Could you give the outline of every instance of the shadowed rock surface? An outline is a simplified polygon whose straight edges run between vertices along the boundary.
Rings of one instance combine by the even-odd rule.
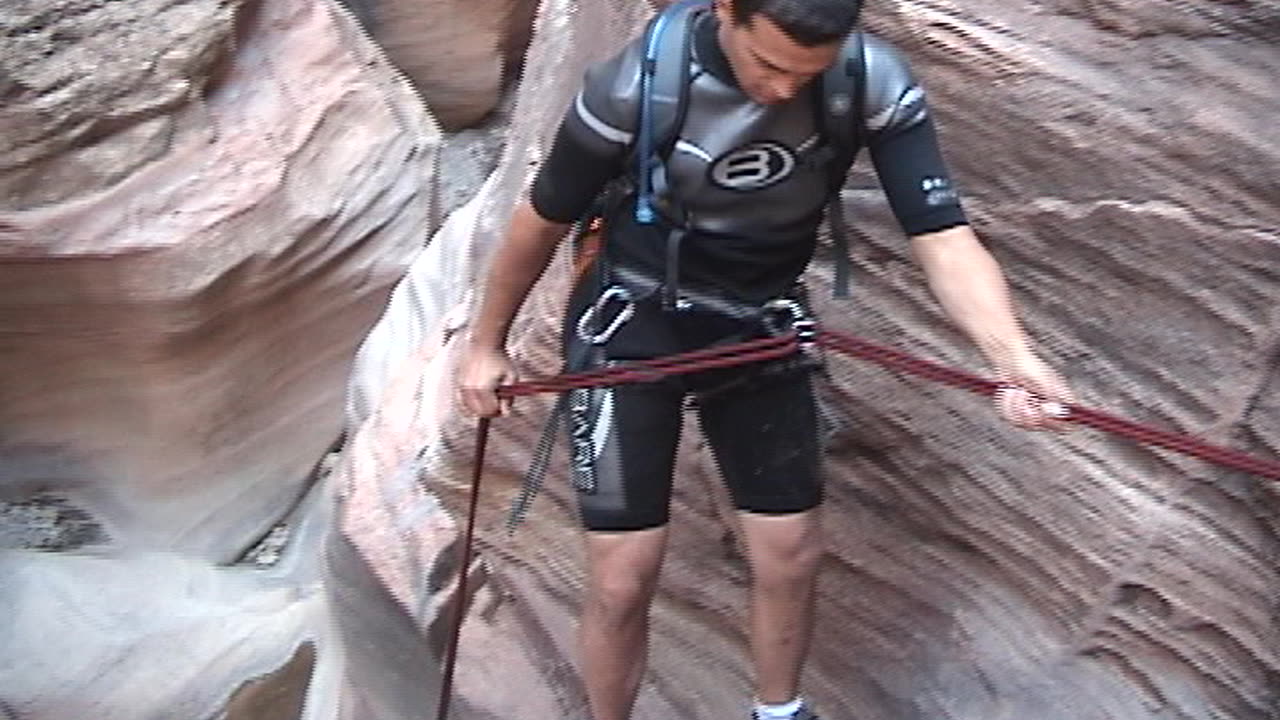
[[[341,0],[351,8],[368,32],[419,91],[445,130],[455,131],[474,126],[497,107],[505,91],[519,74],[522,59],[530,41],[533,17],[539,5],[535,0]]]

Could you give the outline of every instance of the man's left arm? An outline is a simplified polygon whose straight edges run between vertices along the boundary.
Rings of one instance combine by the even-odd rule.
[[[868,82],[865,100],[869,150],[886,197],[905,234],[912,238],[913,254],[926,275],[930,289],[950,319],[973,341],[990,363],[999,380],[1010,386],[997,397],[997,406],[1006,418],[1020,427],[1063,427],[1041,400],[1062,403],[1073,402],[1069,386],[1034,351],[1032,342],[1018,320],[1002,270],[970,227],[944,161],[924,91],[913,76],[904,57],[889,44],[876,38],[868,38],[867,53]]]
[[[970,338],[990,363],[998,379],[1010,387],[997,397],[997,405],[1004,416],[1019,427],[1052,428],[1060,426],[1053,413],[1053,406],[1046,407],[1043,401],[1074,403],[1072,392],[1063,378],[1037,355],[1030,339],[1019,321],[1001,268],[970,227],[965,224],[912,237],[912,253],[925,274],[929,287],[950,319]]]

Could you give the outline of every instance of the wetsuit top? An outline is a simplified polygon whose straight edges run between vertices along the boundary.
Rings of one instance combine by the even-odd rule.
[[[768,106],[755,103],[741,91],[717,39],[718,21],[708,12],[695,21],[687,112],[666,165],[666,179],[655,186],[657,209],[662,217],[677,217],[676,208],[683,210],[692,230],[680,249],[680,284],[720,289],[745,298],[768,298],[790,287],[813,256],[818,224],[832,191],[828,168],[814,159],[822,146],[816,82],[789,101]],[[866,77],[863,111],[864,135],[876,170],[897,219],[908,236],[935,231],[966,222],[939,149],[923,91],[902,55],[887,42],[867,33],[864,45]],[[565,115],[553,145],[531,188],[532,207],[545,219],[568,223],[583,215],[607,181],[626,173],[638,116],[642,45],[638,38],[614,57],[589,69],[582,88]],[[666,250],[664,228],[637,226],[628,207],[610,218],[609,262],[661,278]]]

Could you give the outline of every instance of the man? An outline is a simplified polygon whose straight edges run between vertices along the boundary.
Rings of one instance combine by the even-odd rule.
[[[574,290],[565,324],[565,350],[569,368],[648,358],[766,334],[759,314],[726,311],[796,297],[795,284],[814,251],[822,209],[834,192],[829,173],[808,154],[823,144],[814,107],[814,80],[836,61],[858,18],[855,0],[715,0],[713,9],[694,20],[688,107],[657,188],[658,223],[637,222],[633,189],[605,208],[603,251]],[[625,720],[631,712],[647,656],[648,616],[666,539],[674,453],[687,394],[694,395],[700,421],[737,507],[752,574],[750,626],[757,720],[813,720],[797,687],[810,636],[814,579],[822,550],[817,513],[821,499],[815,408],[806,363],[783,360],[606,390],[576,391],[572,401],[575,468],[590,575],[580,629],[583,676],[593,720]],[[997,404],[1003,415],[1021,428],[1054,428],[1054,420],[1034,398],[1070,402],[1067,386],[1037,357],[1014,315],[1000,269],[970,229],[946,172],[924,96],[905,61],[888,43],[867,34],[864,45],[865,79],[862,109],[866,143],[886,194],[937,299],[1003,378],[1017,389],[1002,393]],[[626,176],[637,129],[643,47],[638,39],[610,60],[591,68],[532,187],[530,201],[516,208],[505,240],[494,256],[461,370],[461,398],[469,411],[487,417],[503,412],[493,388],[517,379],[503,347],[511,321],[571,223],[583,215],[610,180]],[[688,232],[674,245],[670,230],[680,221]]]

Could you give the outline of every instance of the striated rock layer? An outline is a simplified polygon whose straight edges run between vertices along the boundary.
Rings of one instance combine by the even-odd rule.
[[[392,516],[353,517],[359,499],[381,492],[311,475],[342,431],[343,385],[359,341],[433,228],[439,130],[429,113],[346,11],[324,0],[141,0],[125,2],[8,2],[0,12],[3,86],[0,261],[0,491],[27,512],[55,511],[77,519],[81,550],[67,554],[0,549],[0,716],[37,720],[167,720],[171,718],[417,720],[435,707],[441,636],[436,619],[450,607],[452,520],[432,505],[397,503]],[[476,670],[497,658],[519,658],[500,614],[468,627],[468,665]],[[293,535],[280,560],[268,569],[232,563],[278,523]],[[385,567],[407,557],[413,587],[408,595],[389,593]],[[477,608],[494,592],[477,572]],[[426,544],[408,547],[401,531],[412,529]],[[338,457],[333,473],[345,482],[348,460]]]
[[[496,108],[511,79],[519,74],[522,59],[530,40],[532,21],[539,4],[533,0],[341,0],[356,13],[372,37],[419,90],[444,128],[453,131],[473,126]]]
[[[407,85],[399,81],[345,13],[316,0],[272,0],[239,3],[151,1],[132,3],[18,3],[0,12],[17,41],[6,45],[4,75],[13,81],[5,106],[4,201],[0,224],[0,486],[10,495],[43,490],[69,494],[99,520],[116,546],[183,551],[221,562],[234,560],[268,530],[304,492],[312,468],[341,432],[342,386],[355,348],[395,282],[429,237],[438,130]]]
[[[818,629],[804,690],[829,716],[910,719],[1136,720],[1162,718],[1258,720],[1280,717],[1276,485],[1087,430],[1064,436],[1032,435],[1004,426],[982,400],[833,355],[821,390],[827,424],[830,551],[820,590]],[[1048,357],[1069,375],[1084,403],[1273,457],[1280,453],[1280,304],[1279,187],[1267,169],[1280,161],[1273,122],[1280,103],[1271,91],[1277,23],[1272,3],[1052,2],[1013,3],[901,0],[868,6],[869,26],[902,45],[931,92],[946,151],[973,221],[1007,269],[1026,321]],[[470,423],[458,418],[446,385],[481,267],[589,60],[608,55],[640,21],[635,3],[546,0],[528,62],[520,92],[503,164],[475,200],[452,217],[411,271],[363,348],[352,382],[351,422],[358,424],[408,393],[418,393],[421,459],[431,486],[456,513],[465,509]],[[654,618],[654,656],[635,717],[717,718],[740,714],[751,693],[743,628],[747,575],[713,466],[698,434],[690,431],[680,457],[672,542]],[[501,523],[550,404],[545,399],[521,401],[519,414],[495,422],[481,513],[481,544],[536,661],[509,674],[552,688],[564,715],[583,714],[572,632],[582,585],[582,556],[560,451],[556,476],[519,536],[506,538]],[[854,249],[856,296],[850,303],[830,301],[828,254],[809,273],[823,322],[945,362],[981,371],[977,356],[941,317],[863,159],[845,198],[858,223]],[[517,323],[511,346],[526,372],[555,372],[555,334],[569,270],[559,257]]]

